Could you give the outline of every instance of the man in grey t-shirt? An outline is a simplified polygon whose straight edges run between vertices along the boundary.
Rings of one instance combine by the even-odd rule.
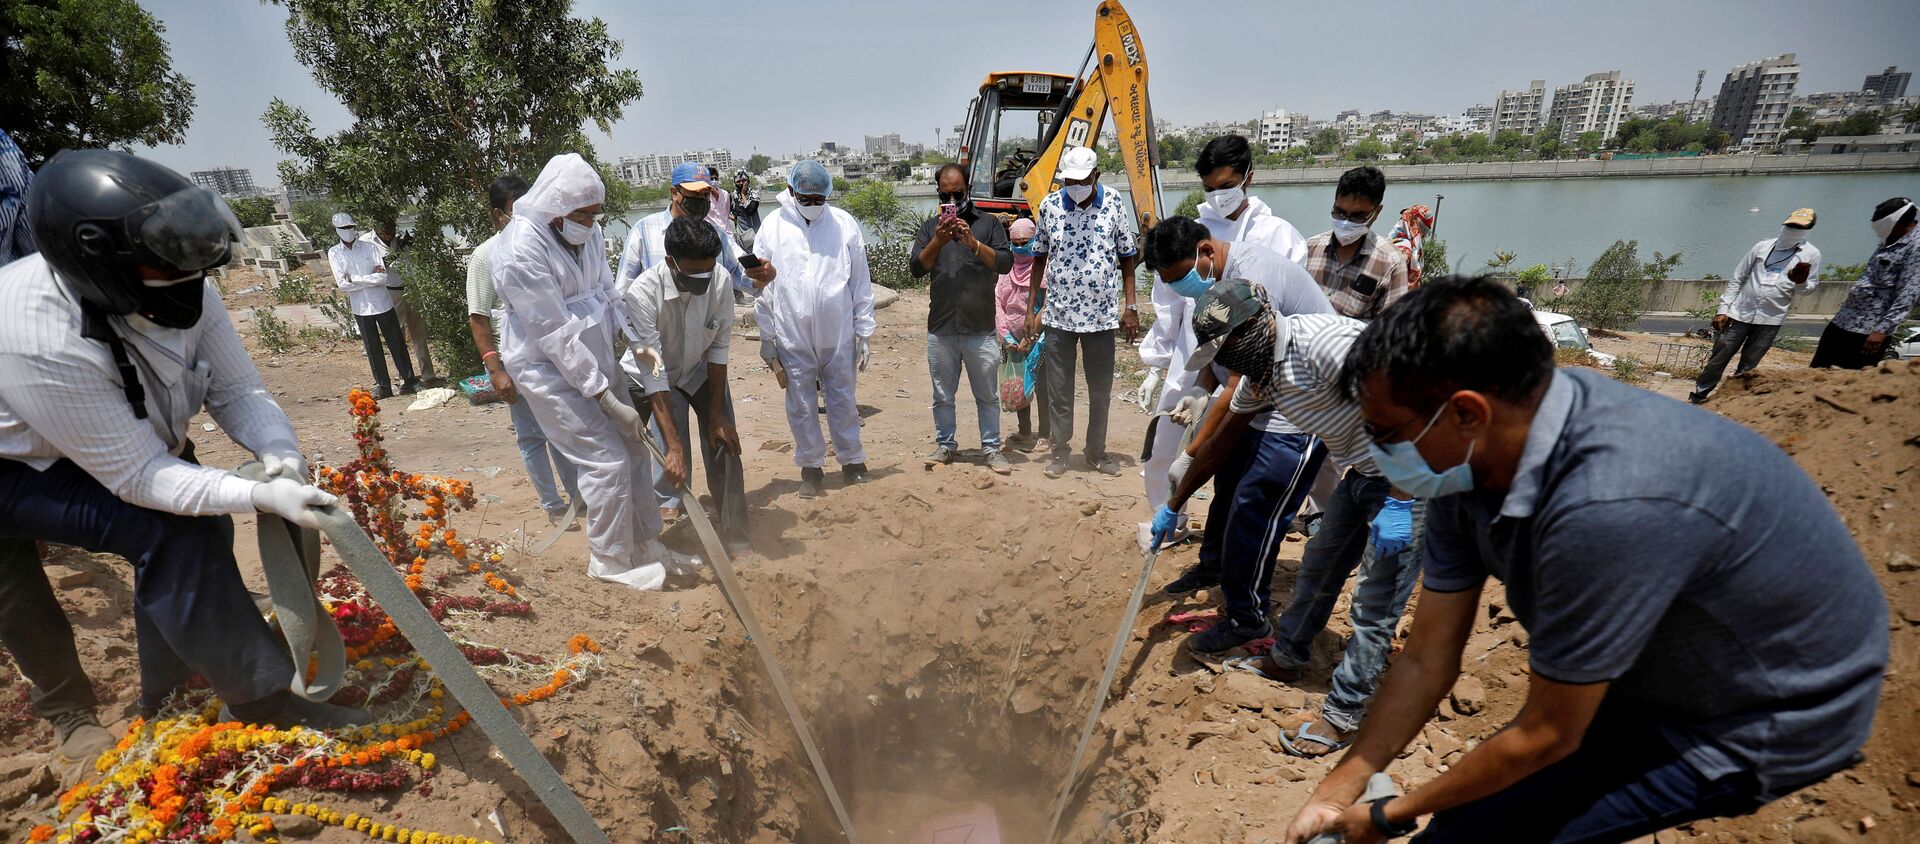
[[[1396,486],[1429,501],[1424,587],[1405,652],[1395,660],[1353,746],[1296,819],[1287,840],[1301,842],[1322,829],[1342,831],[1352,843],[1410,831],[1416,817],[1436,812],[1420,842],[1626,840],[1698,818],[1741,814],[1853,764],[1870,731],[1889,651],[1886,601],[1851,536],[1819,488],[1780,450],[1744,426],[1585,370],[1554,370],[1551,347],[1520,300],[1489,280],[1446,278],[1416,290],[1363,331],[1346,363],[1344,386],[1360,400],[1376,464]],[[1518,621],[1530,634],[1528,697],[1514,721],[1441,775],[1402,797],[1356,805],[1368,776],[1385,768],[1418,733],[1455,680],[1487,576],[1502,579]]]

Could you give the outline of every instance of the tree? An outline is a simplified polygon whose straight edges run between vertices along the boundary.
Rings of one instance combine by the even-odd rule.
[[[1504,278],[1510,274],[1512,264],[1517,260],[1517,253],[1503,249],[1496,249],[1492,257],[1486,260],[1485,265],[1490,275]]]
[[[1861,111],[1847,117],[1835,124],[1831,132],[1825,133],[1836,136],[1860,136],[1878,134],[1884,122],[1884,114],[1877,111]]]
[[[758,176],[766,172],[771,166],[771,160],[767,155],[756,153],[750,156],[747,164],[747,168],[752,175]]]
[[[230,198],[226,200],[241,225],[246,228],[272,225],[276,207],[274,201],[268,197],[247,197],[245,198]]]
[[[1189,191],[1181,200],[1174,212],[1174,216],[1183,216],[1192,219],[1197,219],[1200,204],[1204,201],[1204,192],[1197,188]]]
[[[1159,138],[1159,153],[1161,161],[1164,166],[1173,166],[1187,161],[1192,153],[1192,144],[1186,137],[1179,135],[1169,135]]]
[[[550,157],[561,152],[593,153],[582,127],[590,122],[605,133],[643,90],[636,72],[607,67],[622,51],[601,20],[571,18],[567,2],[505,3],[459,0],[423,4],[406,0],[273,0],[288,9],[287,34],[296,59],[311,69],[316,83],[339,98],[354,120],[345,130],[328,137],[317,136],[307,113],[275,98],[263,118],[277,147],[292,158],[279,166],[282,180],[292,187],[331,189],[331,203],[375,220],[411,208],[416,216],[411,254],[398,266],[429,325],[436,349],[454,373],[479,369],[467,328],[463,265],[448,239],[436,235],[448,226],[476,243],[493,231],[485,197],[488,183],[503,172],[517,172],[531,181]],[[624,214],[624,208],[609,204],[609,215]],[[610,197],[619,200],[623,188],[611,186]]]
[[[1434,279],[1452,272],[1447,258],[1447,248],[1445,242],[1436,238],[1429,238],[1423,241],[1422,254],[1422,274],[1424,279]]]
[[[862,183],[857,189],[845,195],[838,204],[877,235],[866,246],[869,268],[875,282],[896,289],[915,286],[920,282],[913,278],[909,268],[911,242],[924,221],[901,201],[890,183],[872,181]]]
[[[163,26],[133,0],[0,0],[0,99],[0,120],[34,168],[60,149],[178,143],[182,141],[194,107],[193,84],[172,68]]]
[[[1589,266],[1584,283],[1565,300],[1564,311],[1590,330],[1612,330],[1632,324],[1643,311],[1647,295],[1646,268],[1637,257],[1637,241],[1617,241]],[[1665,261],[1656,253],[1657,261]]]
[[[1376,138],[1369,136],[1356,143],[1350,151],[1350,157],[1357,161],[1375,161],[1381,159],[1387,151],[1386,145]]]
[[[1342,140],[1341,131],[1334,127],[1329,126],[1318,131],[1309,139],[1308,146],[1309,153],[1313,155],[1322,155],[1331,154],[1338,151]]]
[[[1601,149],[1605,142],[1600,131],[1588,131],[1580,133],[1576,138],[1576,148],[1582,152],[1592,152]]]

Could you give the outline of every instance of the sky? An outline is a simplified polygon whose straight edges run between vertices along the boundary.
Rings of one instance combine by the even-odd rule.
[[[1913,0],[1798,0],[1620,0],[1603,5],[1516,0],[1476,0],[1472,3],[1276,2],[1269,0],[1133,0],[1128,6],[1147,50],[1153,113],[1177,126],[1219,120],[1245,121],[1278,107],[1326,119],[1345,109],[1454,113],[1540,78],[1551,88],[1614,68],[1636,82],[1635,104],[1691,98],[1697,70],[1708,71],[1702,97],[1713,94],[1731,66],[1787,52],[1796,52],[1803,68],[1799,92],[1857,90],[1864,76],[1892,65],[1920,71],[1920,3]],[[602,18],[625,49],[615,66],[636,69],[646,90],[608,135],[589,130],[601,160],[652,152],[726,147],[737,155],[793,153],[891,132],[930,146],[957,124],[988,70],[1075,71],[1091,40],[1095,0],[1031,0],[1021,3],[935,3],[918,0],[700,0],[577,0],[574,15]],[[185,142],[144,152],[181,171],[221,166],[249,167],[258,185],[277,185],[277,152],[259,118],[275,95],[306,109],[323,135],[343,129],[351,117],[294,58],[285,37],[283,8],[256,0],[142,0],[165,26],[175,68],[195,84],[196,108]]]

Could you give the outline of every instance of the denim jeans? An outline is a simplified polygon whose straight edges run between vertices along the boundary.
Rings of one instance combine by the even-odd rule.
[[[1693,769],[1664,738],[1653,720],[1612,713],[1603,707],[1574,753],[1495,794],[1436,814],[1414,844],[1465,844],[1469,842],[1501,842],[1505,844],[1595,844],[1628,841],[1693,820],[1749,814],[1764,804],[1757,779],[1750,772],[1709,780]]]
[[[1219,572],[1222,598],[1228,617],[1243,630],[1261,630],[1268,612],[1268,594],[1280,544],[1326,455],[1325,445],[1310,435],[1270,433],[1249,429],[1236,442],[1214,480],[1215,495],[1209,505],[1207,524],[1222,528],[1204,531],[1199,556],[1202,570]]]
[[[534,486],[543,509],[551,515],[566,508],[566,500],[561,498],[555,482],[556,473],[570,498],[577,500],[580,495],[577,478],[577,469],[550,445],[526,399],[519,398],[508,405],[511,423],[515,431],[517,445],[530,481]]]
[[[1319,531],[1308,541],[1292,597],[1277,624],[1271,656],[1279,667],[1299,668],[1309,663],[1313,639],[1325,628],[1347,577],[1358,569],[1360,573],[1349,614],[1353,632],[1323,705],[1323,716],[1342,732],[1356,730],[1386,665],[1394,633],[1417,578],[1424,525],[1424,505],[1414,505],[1413,541],[1398,554],[1383,558],[1373,554],[1369,540],[1370,522],[1379,512],[1391,484],[1350,471],[1340,481],[1322,517]]]
[[[1718,384],[1726,367],[1737,351],[1740,357],[1735,376],[1741,375],[1756,369],[1770,348],[1781,326],[1757,324],[1731,320],[1728,325],[1715,337],[1709,359],[1696,380],[1693,396],[1696,400],[1704,399]]]
[[[715,443],[708,434],[713,424],[712,395],[713,383],[710,379],[690,394],[678,388],[666,390],[669,412],[677,430],[679,447],[686,453],[690,471],[693,464],[690,438],[697,433],[701,446],[702,466],[714,512],[710,514],[723,541],[732,545],[747,542],[748,527],[742,463],[738,457]],[[667,482],[661,462],[653,461],[653,482],[660,508],[684,508],[681,490]],[[654,413],[650,397],[641,388],[630,388],[636,406],[657,442],[666,442]],[[729,393],[725,400],[727,418],[731,423],[734,417]],[[689,475],[687,487],[693,487]],[[690,415],[696,424],[690,425]]]
[[[932,408],[938,445],[957,450],[956,394],[963,368],[970,385],[976,408],[982,451],[989,454],[999,451],[1001,444],[998,372],[1001,355],[998,340],[991,334],[969,335],[943,335],[928,333],[927,338],[927,355],[931,375],[933,398]]]

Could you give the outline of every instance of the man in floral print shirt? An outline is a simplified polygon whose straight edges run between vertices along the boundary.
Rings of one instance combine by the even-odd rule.
[[[1114,372],[1116,331],[1131,344],[1139,330],[1134,273],[1139,254],[1122,199],[1098,185],[1097,155],[1091,148],[1075,147],[1062,154],[1059,175],[1064,187],[1043,199],[1038,208],[1036,233],[1033,239],[1034,314],[1028,318],[1028,337],[1044,328],[1042,358],[1053,442],[1046,476],[1058,477],[1066,471],[1073,428],[1074,374],[1077,350],[1086,368],[1089,411],[1084,453],[1090,466],[1103,474],[1117,475],[1120,467],[1106,454],[1106,433]]]

